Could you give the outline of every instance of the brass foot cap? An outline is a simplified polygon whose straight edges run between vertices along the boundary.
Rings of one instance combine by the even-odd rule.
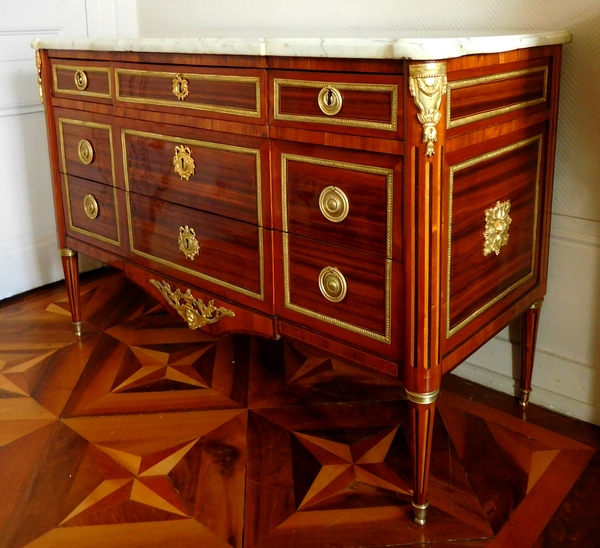
[[[418,505],[413,502],[412,504],[414,511],[414,520],[416,524],[421,526],[425,525],[426,521],[426,512],[429,505],[428,502],[423,505]]]
[[[76,336],[81,337],[82,335],[82,329],[83,329],[82,325],[82,321],[77,321],[79,322],[73,322],[73,325],[75,333]]]
[[[528,404],[531,391],[532,390],[523,390],[523,388],[520,392],[519,404],[520,404],[522,408],[526,408]]]

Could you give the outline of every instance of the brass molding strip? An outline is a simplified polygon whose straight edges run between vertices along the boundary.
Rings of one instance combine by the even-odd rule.
[[[388,260],[392,258],[393,209],[393,170],[391,169],[337,161],[311,157],[292,154],[282,153],[281,158],[282,176],[282,216],[283,232],[289,232],[287,207],[288,199],[287,194],[288,162],[292,161],[354,171],[383,176],[386,178],[386,252]]]
[[[413,392],[406,390],[407,399],[413,403],[427,405],[435,402],[439,393],[439,388],[433,391],[428,393],[419,393]]]
[[[67,210],[70,230],[95,238],[99,240],[119,247],[121,246],[120,235],[120,229],[115,170],[112,134],[112,127],[107,124],[62,118],[58,118],[61,157],[67,202]],[[67,171],[66,156],[63,127],[64,123],[97,129],[107,130],[109,135],[111,170],[113,194],[113,200],[115,211],[115,218],[117,233],[117,240],[112,239],[85,229],[73,225],[71,205],[69,182]]]
[[[549,67],[546,65],[531,68],[501,73],[475,78],[460,80],[448,83],[446,126],[449,129],[482,120],[490,118],[543,103],[547,101],[548,77]],[[542,93],[542,97],[522,102],[459,118],[451,119],[452,110],[451,106],[452,96],[452,90],[514,78],[537,72],[544,72],[544,84]]]
[[[96,67],[88,67],[72,65],[53,64],[53,75],[54,91],[61,93],[93,97],[111,99],[112,97],[112,86],[110,72],[110,68]],[[66,89],[59,88],[58,81],[58,76],[57,72],[59,69],[72,71],[74,72],[80,69],[87,73],[90,72],[97,72],[101,73],[105,72],[107,74],[108,88],[108,92],[106,93],[95,92]]]
[[[180,271],[251,297],[264,301],[265,294],[264,265],[264,230],[262,224],[262,205],[260,150],[234,146],[174,137],[133,130],[122,129],[121,134],[126,202],[130,251],[135,254]],[[254,154],[256,158],[257,192],[258,240],[259,256],[259,270],[260,292],[256,292],[189,268],[183,267],[175,263],[136,249],[133,234],[133,224],[131,212],[126,139],[126,135],[131,135],[181,144],[182,143],[211,149],[215,149],[247,154]]]
[[[163,72],[115,68],[115,97],[117,101],[142,104],[174,107],[256,118],[261,118],[261,93],[260,76],[246,76],[207,75],[197,74],[179,73],[176,75],[190,82],[195,81],[226,82],[255,84],[255,96],[256,104],[255,109],[248,109],[237,107],[231,107],[182,101],[177,99],[151,99],[139,97],[131,97],[121,95],[119,80],[120,75],[144,76],[172,80],[175,74],[171,72]]]
[[[534,276],[539,210],[539,197],[540,177],[542,158],[543,138],[541,134],[471,159],[450,167],[449,182],[449,196],[448,249],[446,283],[446,338],[449,338],[524,283]],[[453,196],[454,174],[458,171],[481,163],[529,145],[536,142],[538,146],[538,152],[535,187],[535,194],[531,265],[529,273],[496,296],[467,317],[451,328],[450,323],[450,289],[451,267],[452,231],[452,218]]]
[[[397,131],[398,123],[398,84],[355,84],[339,82],[309,81],[274,78],[274,120],[320,123],[390,131]],[[294,87],[323,88],[332,86],[339,90],[347,90],[380,93],[391,93],[392,105],[389,122],[379,122],[332,117],[326,115],[320,116],[285,114],[280,112],[280,87]]]
[[[368,337],[387,344],[391,344],[391,303],[392,261],[389,259],[385,259],[385,326],[383,334],[375,332],[318,312],[296,304],[291,301],[290,282],[289,235],[285,231],[282,235],[283,240],[284,262],[284,276],[285,308],[298,312],[305,315],[348,330],[355,333]]]

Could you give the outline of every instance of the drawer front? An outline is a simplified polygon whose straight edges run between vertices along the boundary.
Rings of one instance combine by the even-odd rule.
[[[207,140],[183,138],[177,135],[178,128],[169,127],[164,130],[172,135],[159,134],[127,129],[121,129],[122,146],[124,153],[126,190],[261,226],[263,225],[262,206],[262,164],[268,165],[268,148],[264,144],[264,152],[256,148],[231,145],[216,141],[215,133],[207,134]]]
[[[111,100],[112,96],[112,90],[110,68],[101,64],[95,64],[92,62],[84,61],[80,64],[72,61],[52,60],[53,91],[57,95],[66,95],[71,97],[75,96],[79,99],[104,99]]]
[[[356,343],[356,334],[391,345],[392,261],[386,258],[337,247],[290,234],[282,234],[283,241],[284,285],[284,307],[280,316],[299,321],[289,311],[317,320],[322,330],[327,331],[327,326],[342,328],[340,336]]]
[[[171,66],[157,71],[161,67],[141,65],[134,68],[115,68],[116,92],[116,101],[141,105],[151,105],[184,109],[201,114],[217,116],[222,115],[247,118],[259,122],[263,116],[262,96],[265,76],[264,71],[249,69],[228,70],[215,68],[202,71],[185,66]]]
[[[381,136],[388,139],[402,138],[402,76],[371,75],[363,77],[351,74],[275,72],[269,76],[273,99],[272,118],[271,123],[275,125],[310,128],[327,131]]]
[[[110,125],[87,120],[82,120],[65,117],[58,117],[58,135],[61,157],[61,163],[60,168],[63,173],[115,186],[115,179],[113,158],[112,129]],[[63,111],[69,115],[77,113]]]
[[[393,218],[393,211],[401,211],[399,203],[394,207],[394,200],[401,200],[401,192],[394,193],[394,184],[400,185],[402,158],[348,151],[334,155],[325,148],[307,148],[281,143],[277,149],[281,170],[279,174],[281,192],[282,230],[330,243],[392,258],[392,254],[400,252],[401,237],[394,242],[393,234],[394,222],[400,228],[401,217]]]
[[[61,179],[63,195],[66,212],[65,216],[68,221],[67,233],[74,237],[79,238],[114,252],[116,247],[121,246],[118,216],[117,189],[112,187],[72,176],[62,175]]]
[[[160,269],[161,264],[210,283],[263,301],[265,294],[264,272],[263,229],[256,226],[128,192],[126,196],[131,253],[152,261],[152,267]]]

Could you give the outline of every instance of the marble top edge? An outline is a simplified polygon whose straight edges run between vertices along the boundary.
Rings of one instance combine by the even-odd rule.
[[[165,53],[248,55],[255,56],[288,56],[303,57],[397,59],[432,60],[473,54],[492,53],[532,47],[568,43],[573,39],[569,31],[550,31],[521,34],[470,33],[462,36],[440,33],[406,34],[386,37],[368,36],[334,36],[323,38],[300,36],[279,37],[214,35],[194,38],[84,38],[48,37],[36,38],[31,42],[34,49],[49,49]]]

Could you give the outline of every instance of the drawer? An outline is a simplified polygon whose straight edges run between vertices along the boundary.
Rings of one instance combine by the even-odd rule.
[[[284,126],[336,132],[378,136],[390,139],[401,139],[403,134],[402,116],[403,112],[403,77],[399,75],[364,75],[336,73],[312,73],[285,71],[275,71],[269,75],[272,94],[272,105],[271,124],[277,126]]]
[[[253,225],[128,192],[126,201],[130,240],[130,251],[136,256],[152,261],[147,265],[160,271],[162,265],[188,275],[190,279],[203,280],[213,285],[213,290],[225,289],[263,301],[265,294],[263,241],[263,229]]]
[[[110,68],[100,63],[95,63],[87,60],[80,63],[72,60],[52,59],[53,91],[55,95],[77,96],[78,99],[101,99],[112,100],[112,90]]]
[[[65,216],[68,222],[67,233],[72,236],[108,250],[115,252],[115,247],[120,247],[121,243],[120,238],[117,195],[117,190],[113,187],[72,176],[61,175],[63,198],[65,206]]]
[[[58,140],[60,148],[61,158],[60,168],[63,173],[115,186],[115,180],[112,141],[112,129],[110,125],[89,120],[70,118],[72,114],[76,115],[80,113],[68,111],[57,111]]]
[[[115,68],[115,95],[117,101],[137,105],[149,105],[188,110],[201,116],[244,118],[248,121],[264,122],[263,92],[265,80],[265,72],[259,69],[228,69],[214,68],[200,69],[188,66],[133,65]]]
[[[401,202],[402,158],[356,151],[336,151],[326,147],[311,147],[280,142],[274,148],[273,159],[279,164],[274,172],[274,184],[281,193],[275,202],[281,207],[281,229],[284,231],[390,258],[401,254]]]
[[[265,141],[255,138],[244,140],[218,133],[165,126],[161,134],[122,128],[121,136],[125,165],[125,184],[126,190],[261,226],[263,225],[262,204],[263,177],[262,168],[268,169],[268,146]],[[249,142],[252,146],[232,145],[231,141],[245,143]],[[184,138],[183,135],[196,135],[196,139]],[[265,175],[268,185],[268,171]]]
[[[306,325],[312,324],[310,318],[315,321],[314,328],[348,340],[354,343],[357,335],[390,345],[391,338],[392,261],[386,258],[334,246],[286,233],[281,235],[283,242],[283,254],[284,304],[280,316]]]

